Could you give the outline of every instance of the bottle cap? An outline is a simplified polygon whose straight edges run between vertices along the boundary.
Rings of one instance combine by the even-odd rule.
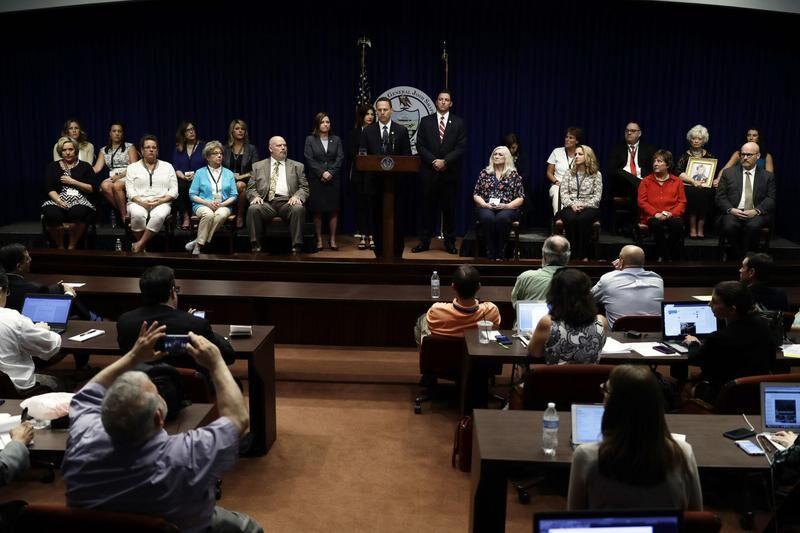
[[[548,408],[554,408],[555,410],[555,403],[553,402],[548,402]]]

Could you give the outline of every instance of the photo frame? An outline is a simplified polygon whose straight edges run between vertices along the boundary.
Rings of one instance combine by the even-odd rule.
[[[686,169],[686,174],[697,187],[711,188],[716,175],[717,159],[713,158],[705,158],[691,157],[688,161]]]

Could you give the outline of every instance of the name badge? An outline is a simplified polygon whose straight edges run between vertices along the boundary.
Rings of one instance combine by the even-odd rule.
[[[80,196],[80,192],[76,189],[71,187],[66,187],[64,190],[64,194],[67,196]]]

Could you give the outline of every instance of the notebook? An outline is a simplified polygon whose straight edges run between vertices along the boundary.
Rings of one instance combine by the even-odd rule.
[[[604,405],[600,404],[571,404],[571,443],[573,448],[581,444],[593,443],[602,440],[601,427],[604,410]]]
[[[519,334],[529,336],[533,333],[540,319],[549,312],[548,304],[540,301],[525,300],[517,301],[517,329]]]
[[[680,353],[687,353],[687,347],[680,342],[687,335],[691,335],[699,338],[703,338],[717,330],[717,320],[711,308],[707,303],[696,301],[687,301],[685,302],[662,302],[662,330],[663,342]]]
[[[800,383],[762,382],[760,388],[762,423],[761,433],[779,451],[786,448],[772,438],[772,434],[778,431],[787,431],[800,432]]]
[[[598,531],[620,533],[678,533],[681,528],[682,517],[680,512],[675,510],[607,510],[601,511],[542,512],[534,514],[534,533],[593,533]]]
[[[57,333],[63,333],[66,329],[67,324],[73,297],[66,295],[38,294],[27,294],[25,298],[22,310],[22,314],[31,319],[34,323],[45,322],[49,325],[51,330]]]

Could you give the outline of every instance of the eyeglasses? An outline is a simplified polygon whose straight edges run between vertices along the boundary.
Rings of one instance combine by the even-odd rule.
[[[174,287],[173,285],[173,289],[177,295],[178,294],[180,293],[180,286],[175,285]]]
[[[599,387],[601,391],[605,396],[609,395],[609,391],[608,382],[602,382]]]
[[[755,153],[750,153],[740,152],[740,156],[743,157],[753,157],[759,154]]]
[[[626,135],[628,133],[635,133],[640,131],[642,130],[636,129],[626,129],[625,131]]]
[[[210,153],[211,156],[219,156],[223,155],[223,152],[217,151],[215,151]]]

